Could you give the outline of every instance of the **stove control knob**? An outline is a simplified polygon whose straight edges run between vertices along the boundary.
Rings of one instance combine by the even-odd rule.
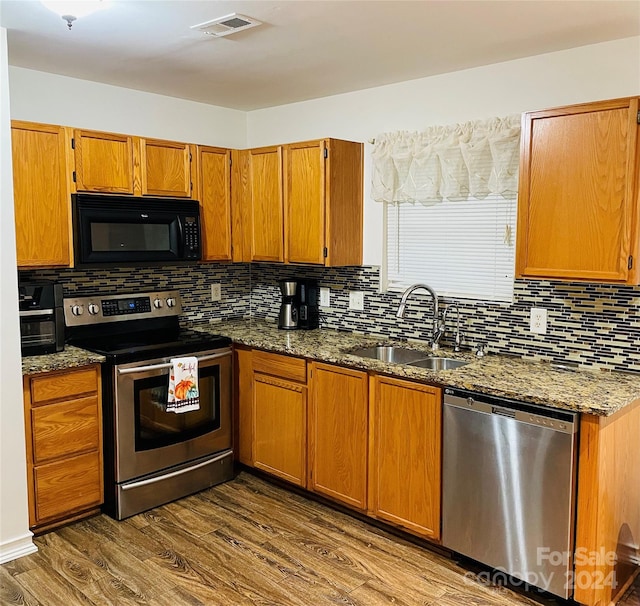
[[[176,303],[176,302],[175,298],[170,297],[166,299],[167,306],[170,308],[175,307]]]
[[[83,313],[83,305],[79,305],[75,304],[77,305],[72,305],[71,309],[71,313],[75,316],[81,316]]]
[[[99,313],[100,309],[98,305],[93,303],[90,303],[88,307],[88,311],[90,315],[95,315]]]
[[[153,302],[154,308],[158,309],[162,308],[164,304],[162,300],[158,298],[156,298]]]

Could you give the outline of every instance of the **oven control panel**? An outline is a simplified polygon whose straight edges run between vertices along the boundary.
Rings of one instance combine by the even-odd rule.
[[[176,316],[182,312],[182,306],[179,291],[172,290],[170,291],[163,291],[104,296],[99,294],[91,296],[65,298],[63,302],[65,321],[66,326],[72,327],[118,321]]]

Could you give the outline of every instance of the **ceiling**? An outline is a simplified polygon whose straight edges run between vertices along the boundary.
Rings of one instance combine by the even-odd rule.
[[[640,0],[501,0],[495,1],[473,0],[392,0],[111,0],[109,8],[77,20],[70,31],[64,21],[35,0],[0,0],[0,24],[8,30],[9,64],[17,66],[243,110],[251,110],[357,90],[616,39],[640,35]],[[189,26],[237,12],[262,21],[263,25],[222,38],[207,36]]]

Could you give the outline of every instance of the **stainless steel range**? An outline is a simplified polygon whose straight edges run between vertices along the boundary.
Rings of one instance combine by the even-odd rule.
[[[181,302],[178,290],[108,296],[100,295],[64,299],[64,309],[68,343],[107,356],[102,372],[103,398],[105,489],[105,512],[119,520],[233,478],[231,406],[232,358],[229,338],[180,329],[178,319],[181,312]],[[177,414],[166,409],[171,358],[195,356],[198,360],[199,409]]]

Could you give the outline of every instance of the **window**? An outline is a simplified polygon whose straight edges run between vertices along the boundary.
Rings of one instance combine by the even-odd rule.
[[[383,290],[402,290],[414,283],[428,283],[441,296],[499,301],[513,301],[516,199],[506,199],[499,195],[491,195],[483,199],[443,200],[431,205],[403,203],[399,204],[385,203],[386,243],[385,265],[383,269]]]
[[[443,296],[499,301],[513,301],[515,224],[520,132],[520,117],[515,115],[444,126],[433,126],[420,133],[401,131],[376,137],[373,153],[372,198],[384,204],[385,226],[385,255],[382,278],[384,290],[399,290],[419,282],[427,283]]]

